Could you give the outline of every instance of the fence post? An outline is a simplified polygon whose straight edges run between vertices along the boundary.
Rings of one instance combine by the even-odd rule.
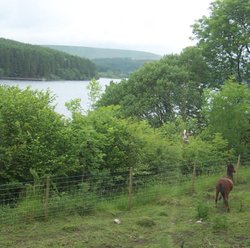
[[[193,166],[192,181],[192,193],[196,192],[195,191],[195,186],[196,172],[196,162],[194,162]]]
[[[238,158],[238,159],[236,167],[236,181],[238,184],[239,174],[240,160],[240,156],[241,157],[239,153]]]
[[[45,219],[47,222],[48,218],[48,208],[49,196],[50,182],[50,178],[51,177],[47,176],[46,185],[45,198],[44,209],[44,213]]]
[[[133,185],[132,180],[132,175],[133,171],[132,167],[130,167],[129,174],[128,190],[128,210],[131,210],[132,196],[132,189]]]

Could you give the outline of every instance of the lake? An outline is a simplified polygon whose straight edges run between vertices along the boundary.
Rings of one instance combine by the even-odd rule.
[[[88,97],[88,93],[87,86],[90,81],[30,81],[8,80],[0,80],[1,85],[17,86],[21,89],[24,89],[29,86],[33,89],[40,90],[45,90],[49,89],[56,97],[55,104],[56,106],[55,111],[66,116],[67,117],[71,117],[70,113],[65,106],[65,103],[73,99],[80,98],[81,100],[81,105],[84,110],[88,110],[90,107],[90,102]],[[102,88],[103,93],[106,85],[109,85],[110,81],[119,82],[121,81],[121,79],[100,78],[98,81]]]

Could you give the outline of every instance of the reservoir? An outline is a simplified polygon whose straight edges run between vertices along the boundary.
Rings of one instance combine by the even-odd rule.
[[[81,105],[83,109],[87,111],[90,107],[90,102],[89,100],[87,87],[90,81],[34,81],[2,80],[0,78],[0,85],[18,86],[20,89],[24,89],[28,87],[35,90],[45,90],[49,89],[52,95],[54,95],[56,99],[55,100],[54,105],[56,105],[55,110],[59,113],[65,115],[65,117],[70,117],[70,113],[65,106],[65,103],[77,98],[81,99]],[[104,93],[105,87],[109,85],[111,81],[118,83],[122,80],[121,79],[100,78],[98,81]]]

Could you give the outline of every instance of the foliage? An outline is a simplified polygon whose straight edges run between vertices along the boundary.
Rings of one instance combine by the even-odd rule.
[[[43,203],[41,199],[35,198],[25,198],[18,204],[17,209],[17,214],[22,222],[27,223],[32,222],[38,219],[43,219],[43,214],[44,216],[43,209]]]
[[[204,16],[193,25],[193,32],[195,37],[198,41],[198,46],[202,48],[206,61],[213,70],[213,75],[218,85],[222,84],[227,79],[232,76],[236,77],[238,81],[245,81],[249,82],[250,74],[249,60],[250,52],[250,14],[249,16],[250,8],[249,0],[215,0],[210,7],[210,16]]]
[[[93,48],[94,47],[71,46],[49,45],[44,45],[47,47],[70,54],[72,55],[90,59],[94,63],[99,76],[109,78],[124,78],[128,77],[131,73],[142,66],[146,62],[160,59],[161,56],[156,54],[151,53],[142,51],[127,50],[117,49]],[[1,70],[0,73],[1,76]]]
[[[0,41],[0,76],[3,77],[26,78],[53,80],[63,79],[68,80],[84,80],[89,79],[96,76],[96,71],[95,66],[90,60],[82,58],[39,46],[31,45],[14,41],[1,38]]]
[[[94,209],[97,199],[98,199],[96,194],[94,193],[82,192],[79,190],[79,192],[74,192],[75,194],[74,195],[64,192],[60,194],[52,195],[54,196],[50,198],[48,212],[52,214],[51,215],[55,216],[59,215],[59,217],[62,213],[66,216],[67,215],[73,214],[86,215],[94,211]]]
[[[199,202],[197,205],[197,215],[198,219],[205,220],[208,218],[209,214],[209,208],[208,204],[203,202]]]
[[[123,80],[118,84],[112,84],[108,87],[100,100],[96,106],[121,105],[121,112],[126,116],[133,116],[142,120],[147,120],[155,127],[159,126],[168,121],[174,120],[176,116],[180,116],[185,120],[192,118],[199,118],[199,113],[201,106],[201,99],[202,89],[209,83],[209,71],[204,62],[200,61],[201,52],[195,48],[188,48],[180,55],[170,55],[166,56],[159,61],[148,63],[132,74],[127,80]],[[202,74],[198,75],[197,72],[203,67]],[[197,63],[201,66],[196,66]]]
[[[71,101],[65,103],[66,108],[72,113],[72,115],[79,113],[77,114],[81,114],[83,113],[83,109],[81,105],[81,99],[79,98],[74,98],[76,99],[72,99]]]
[[[127,179],[129,168],[133,166],[133,170],[136,175],[155,173],[159,171],[167,171],[169,166],[174,171],[178,170],[178,167],[174,168],[174,164],[181,160],[181,149],[176,142],[175,146],[172,142],[167,141],[160,131],[152,129],[147,122],[138,122],[127,119],[121,119],[119,116],[119,108],[110,106],[111,107],[104,107],[88,113],[88,116],[77,115],[73,115],[73,120],[69,126],[72,131],[72,139],[74,146],[74,150],[79,163],[79,168],[85,176],[90,175],[103,176],[106,180],[98,183],[97,188],[112,188],[115,184],[117,190],[123,187]]]
[[[87,86],[88,94],[89,99],[91,103],[91,106],[89,106],[93,109],[96,103],[101,96],[102,90],[102,88],[100,84],[96,79],[92,79]]]
[[[159,130],[150,128],[149,124],[146,124],[146,122],[142,122],[139,126],[135,124],[134,135],[145,142],[142,143],[142,157],[140,158],[140,162],[144,167],[149,169],[155,173],[160,171],[168,173],[175,171],[177,172],[179,168],[178,167],[179,163],[182,159],[182,153],[179,139],[177,139],[173,142],[165,138],[166,136]],[[140,129],[137,127],[141,127]]]
[[[199,133],[199,129],[197,121],[197,119],[189,119],[189,120],[185,122],[181,117],[177,117],[174,121],[164,123],[159,129],[160,131],[164,136],[167,140],[174,144],[181,145],[182,142],[183,144],[183,140],[182,133],[183,135],[183,130],[187,130],[193,134],[194,135]]]
[[[202,18],[194,26],[194,33],[199,40],[198,46],[185,48],[179,55],[166,55],[161,60],[147,63],[131,74],[128,79],[123,79],[119,84],[112,82],[107,86],[104,94],[100,95],[100,86],[94,78],[88,86],[92,110],[85,113],[81,107],[80,99],[74,99],[65,104],[72,114],[72,118],[65,119],[54,111],[54,98],[49,91],[41,92],[29,89],[21,90],[16,87],[0,87],[0,182],[12,185],[17,182],[23,182],[34,179],[36,186],[45,175],[59,176],[81,176],[83,182],[87,187],[87,191],[97,197],[109,194],[112,188],[117,193],[122,191],[126,185],[129,168],[133,167],[136,186],[145,183],[141,177],[149,178],[151,183],[162,181],[169,175],[174,180],[184,175],[191,175],[194,168],[198,174],[218,169],[222,165],[232,161],[239,153],[243,156],[249,155],[250,145],[249,129],[250,97],[249,89],[244,83],[240,84],[230,80],[223,82],[233,74],[240,81],[247,81],[249,77],[249,14],[249,6],[246,0],[219,0],[211,4],[211,16]],[[0,44],[0,76],[11,76],[77,79],[93,78],[96,72],[93,64],[76,57],[70,56],[44,48],[1,39]],[[64,202],[70,202],[69,196],[55,190],[53,199],[64,209]],[[80,204],[84,205],[83,211],[89,206],[77,197],[72,206],[82,211]],[[182,134],[185,129],[192,132],[188,143],[183,143]],[[86,181],[90,176],[101,177],[101,181]],[[19,209],[26,209],[25,201]],[[18,198],[20,187],[14,194]],[[123,70],[129,70],[128,65],[124,65]],[[221,82],[225,83],[223,87],[219,87]],[[120,59],[111,59],[118,63]],[[159,172],[163,172],[160,177],[157,176]],[[12,192],[9,188],[4,192]]]
[[[135,157],[137,156],[138,150],[142,148],[137,143],[136,139],[130,130],[131,128],[128,120],[117,118],[117,108],[108,107],[89,112],[88,117],[80,116],[74,118],[71,125],[74,130],[75,138],[79,139],[79,143],[75,141],[75,144],[83,145],[84,139],[86,143],[82,148],[80,153],[84,153],[82,163],[87,165],[87,173],[97,171],[104,171],[108,172],[112,175],[119,171],[127,171],[130,166],[136,166],[136,162]]]
[[[242,85],[232,80],[228,80],[225,84],[220,91],[206,91],[205,96],[205,102],[203,108],[203,113],[208,125],[210,132],[215,133],[217,132],[222,134],[224,138],[228,141],[230,148],[234,148],[238,153],[245,153],[249,151],[249,138],[250,122],[249,124],[250,116],[250,89],[246,85]]]
[[[222,216],[216,216],[214,219],[213,228],[217,231],[223,231],[228,229],[229,227],[228,219],[226,215]]]
[[[138,175],[144,174],[151,175],[160,171],[176,173],[181,169],[184,173],[191,172],[194,162],[199,163],[200,169],[207,168],[215,164],[224,164],[230,159],[233,153],[228,147],[227,141],[219,134],[215,134],[214,130],[208,128],[200,132],[196,119],[190,119],[185,122],[182,118],[178,118],[173,122],[167,122],[160,128],[152,128],[148,122],[121,117],[120,107],[111,106],[99,108],[84,115],[78,98],[66,104],[72,113],[72,119],[64,120],[61,116],[54,112],[53,99],[49,92],[32,91],[28,88],[24,90],[14,87],[4,87],[0,87],[0,104],[1,168],[1,182],[7,182],[24,181],[34,179],[39,182],[42,177],[48,174],[55,176],[64,175],[82,175],[83,179],[91,175],[100,175],[105,176],[105,181],[92,185],[92,190],[101,189],[105,183],[107,189],[103,190],[108,193],[108,188],[117,185],[117,190],[123,189],[129,169],[133,167],[134,172]],[[193,130],[193,135],[190,139],[189,145],[183,144],[182,133],[184,129]],[[124,172],[124,176],[116,174]]]
[[[102,77],[115,78],[113,77],[120,78],[125,78],[129,76],[132,72],[138,69],[144,64],[151,61],[152,60],[136,60],[133,58],[102,58],[97,59],[93,59],[92,61],[96,66],[98,72]]]
[[[196,137],[190,137],[190,143],[187,145],[184,144],[183,151],[183,161],[184,165],[189,172],[192,170],[194,162],[196,165],[198,170],[208,169],[213,166],[218,166],[222,164],[227,164],[227,162],[231,160],[234,156],[233,151],[228,149],[228,144],[226,140],[222,138],[221,134],[216,134],[211,136],[206,140],[202,139],[202,136],[200,135]]]
[[[171,164],[179,165],[181,169],[184,174],[191,173],[195,163],[197,172],[202,173],[203,170],[206,174],[209,170],[213,170],[221,165],[226,163],[234,158],[234,150],[228,148],[228,141],[222,137],[223,136],[219,133],[208,132],[207,128],[202,131],[197,123],[196,119],[191,119],[187,122],[184,122],[181,118],[177,118],[174,122],[169,122],[163,125],[159,130],[163,136],[172,145],[168,147],[172,149],[166,154],[171,154],[171,158],[168,158]],[[182,135],[184,129],[191,131],[191,136],[188,138],[189,142],[188,144],[184,143]]]
[[[35,170],[38,175],[43,175],[47,173],[56,174],[63,174],[72,169],[73,169],[73,162],[71,168],[66,167],[71,158],[68,155],[66,151],[69,150],[70,145],[67,141],[66,132],[61,116],[54,111],[53,98],[49,92],[33,91],[28,88],[21,90],[16,87],[10,87],[0,86],[0,149],[1,157],[0,161],[1,167],[0,177],[2,182],[17,181],[24,181],[32,179],[31,169]]]

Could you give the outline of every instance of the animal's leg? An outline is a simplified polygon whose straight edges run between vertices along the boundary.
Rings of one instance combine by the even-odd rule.
[[[217,189],[216,191],[215,204],[216,208],[217,207],[217,203],[219,194],[219,191]]]
[[[230,212],[228,201],[228,196],[225,196],[224,199],[224,204],[226,208],[227,212]]]
[[[222,194],[219,194],[219,200],[223,199],[222,198]]]

